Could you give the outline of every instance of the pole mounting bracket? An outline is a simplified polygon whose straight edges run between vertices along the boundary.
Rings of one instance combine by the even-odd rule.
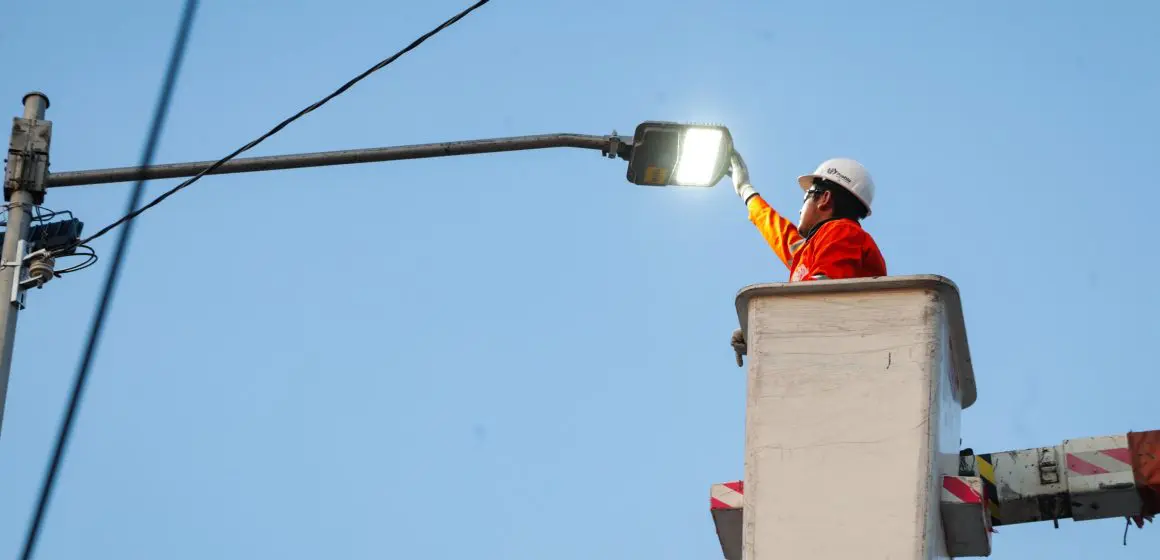
[[[15,117],[13,121],[4,179],[4,192],[5,200],[10,200],[13,192],[26,191],[31,193],[35,204],[43,203],[49,167],[49,150],[51,141],[52,121]]]

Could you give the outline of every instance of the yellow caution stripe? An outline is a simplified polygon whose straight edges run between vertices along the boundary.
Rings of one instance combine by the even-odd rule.
[[[976,464],[978,472],[983,481],[985,505],[991,516],[992,526],[998,526],[1002,525],[1000,517],[999,501],[997,493],[996,480],[993,461],[992,454],[976,455]]]

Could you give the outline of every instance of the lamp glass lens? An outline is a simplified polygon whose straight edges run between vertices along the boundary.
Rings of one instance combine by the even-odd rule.
[[[720,129],[704,128],[690,128],[685,131],[677,164],[675,179],[678,183],[692,185],[707,185],[716,177],[721,144],[724,138],[724,133]]]

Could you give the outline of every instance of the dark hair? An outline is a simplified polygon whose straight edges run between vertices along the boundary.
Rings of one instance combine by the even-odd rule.
[[[851,219],[857,221],[864,219],[868,214],[868,208],[847,189],[835,182],[825,179],[815,178],[814,185],[817,190],[830,193],[833,204],[833,217]]]

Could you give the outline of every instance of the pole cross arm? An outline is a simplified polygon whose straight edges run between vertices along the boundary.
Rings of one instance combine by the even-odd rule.
[[[608,158],[630,159],[633,143],[632,138],[622,138],[615,134],[603,136],[562,133],[400,146],[232,159],[209,174],[225,174],[389,161],[555,148],[577,148],[599,150]],[[195,176],[212,165],[214,160],[143,167],[129,167],[57,173],[50,173],[46,182],[49,187],[75,186]]]

